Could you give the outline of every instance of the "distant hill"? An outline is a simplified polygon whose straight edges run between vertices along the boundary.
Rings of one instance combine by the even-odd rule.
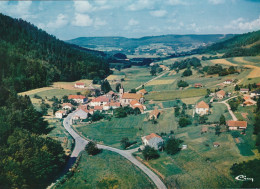
[[[153,49],[152,45],[157,45],[155,44],[171,47],[173,51],[177,51],[178,49],[183,47],[188,49],[192,47],[193,48],[214,43],[221,40],[230,38],[235,36],[231,34],[227,35],[215,34],[217,35],[168,35],[154,36],[150,36],[139,38],[112,37],[81,37],[74,39],[68,40],[66,42],[84,47],[93,48],[93,49],[98,48],[104,48],[104,50],[111,48],[113,51],[113,48],[121,48],[122,51],[130,52],[136,49],[142,47],[144,49],[150,48],[151,51]]]
[[[54,81],[72,81],[84,78],[88,78],[92,79],[96,77],[103,78],[107,76],[110,72],[108,62],[102,57],[104,53],[95,51],[80,47],[76,45],[69,44],[57,39],[53,36],[27,22],[20,19],[16,19],[0,14],[0,82],[9,88],[19,92],[48,85]]]
[[[221,42],[218,42],[206,48],[202,48],[198,50],[199,53],[212,52],[217,52],[224,53],[224,57],[246,56],[255,56],[260,54],[260,29],[259,31],[251,32],[243,34],[237,35],[229,39],[225,40]]]

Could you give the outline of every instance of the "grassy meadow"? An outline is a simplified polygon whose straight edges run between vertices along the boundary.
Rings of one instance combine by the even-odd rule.
[[[144,173],[123,157],[113,152],[108,151],[104,150],[103,152],[99,154],[94,156],[90,156],[85,152],[83,153],[78,166],[75,173],[73,177],[69,178],[66,182],[56,187],[58,189],[67,189],[76,188],[80,189],[87,188],[120,188],[128,189],[139,188],[139,189],[144,188],[156,188],[154,185]]]

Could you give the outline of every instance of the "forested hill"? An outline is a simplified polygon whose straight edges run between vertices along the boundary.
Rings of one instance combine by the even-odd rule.
[[[34,88],[42,87],[48,85],[54,81],[72,81],[84,78],[89,78],[91,79],[95,77],[103,78],[107,76],[110,72],[108,63],[106,61],[102,56],[102,54],[97,52],[81,48],[75,45],[71,45],[57,39],[53,36],[48,34],[44,31],[27,22],[20,19],[14,19],[8,16],[6,16],[0,13],[0,82],[18,92]]]
[[[197,50],[198,53],[213,52],[217,52],[224,53],[224,57],[246,56],[255,56],[260,54],[260,29],[259,31],[251,32],[243,34],[237,35],[231,38],[221,42],[216,43],[206,48],[204,48]]]

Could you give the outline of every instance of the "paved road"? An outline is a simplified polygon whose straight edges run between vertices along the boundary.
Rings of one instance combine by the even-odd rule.
[[[107,146],[97,144],[98,148],[107,150],[115,152],[119,154],[124,157],[130,161],[135,165],[141,169],[154,183],[157,187],[159,189],[167,189],[163,182],[160,179],[157,175],[144,165],[135,158],[134,157],[132,154],[132,152],[136,151],[138,149],[126,150],[122,150]],[[74,130],[71,126],[71,119],[74,114],[75,113],[71,113],[64,119],[63,124],[65,128],[71,135],[75,140],[75,147],[71,155],[71,165],[68,166],[70,166],[73,164],[76,158],[77,156],[78,158],[79,153],[84,150],[85,146],[89,141],[83,138],[77,133]]]
[[[143,86],[144,85],[145,85],[150,82],[157,79],[170,72],[171,71],[166,71],[164,72],[160,75],[150,80],[139,86],[135,88],[137,90]]]
[[[226,102],[229,101],[231,99],[235,98],[238,96],[234,96],[226,100],[219,102],[215,102],[218,103],[222,103],[226,105],[230,114],[231,115],[233,120],[235,121],[239,120],[237,118],[231,109],[229,104]]]

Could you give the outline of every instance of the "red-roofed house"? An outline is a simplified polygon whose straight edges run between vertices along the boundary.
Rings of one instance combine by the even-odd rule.
[[[216,97],[219,99],[223,99],[224,98],[226,94],[225,91],[221,90],[217,92],[216,93]]]
[[[242,93],[248,93],[249,91],[249,89],[245,88],[241,88],[240,91]]]
[[[142,89],[140,90],[135,93],[140,94],[144,95],[148,93],[145,89]]]
[[[55,113],[55,117],[61,119],[66,115],[66,112],[64,110],[60,110],[56,112]]]
[[[164,140],[158,135],[154,133],[151,134],[143,137],[142,136],[142,141],[145,146],[147,145],[151,147],[152,147],[157,150],[161,148],[162,148],[163,144],[164,144]]]
[[[100,96],[92,100],[89,104],[91,106],[101,106],[109,103],[110,101],[110,99],[108,97],[104,96]]]
[[[227,125],[230,131],[231,130],[246,129],[247,127],[247,122],[245,121],[236,121],[230,120],[226,122]]]
[[[136,100],[140,103],[142,104],[144,103],[144,99],[142,94],[130,93],[123,93],[121,98],[120,101],[120,102],[123,106],[130,105],[130,103],[132,100]]]
[[[203,101],[200,101],[196,106],[195,112],[200,115],[204,115],[209,113],[209,105]]]
[[[228,79],[223,82],[225,84],[230,84],[234,81],[232,79]]]
[[[68,98],[69,100],[73,100],[78,103],[83,103],[87,101],[87,98],[85,96],[81,95],[69,95]]]
[[[258,83],[256,84],[259,89],[260,87],[260,83]]]
[[[200,83],[195,83],[194,86],[196,88],[200,88],[204,86]]]
[[[70,103],[63,103],[62,105],[62,109],[68,110],[72,110],[73,109],[73,105]]]
[[[83,83],[78,82],[74,84],[74,87],[77,88],[85,88],[86,87],[84,83]]]
[[[130,103],[130,105],[133,109],[138,108],[139,108],[139,109],[141,112],[142,114],[146,108],[145,106],[144,106],[136,100],[132,100]]]
[[[103,106],[94,106],[94,111],[102,111],[103,110]]]

